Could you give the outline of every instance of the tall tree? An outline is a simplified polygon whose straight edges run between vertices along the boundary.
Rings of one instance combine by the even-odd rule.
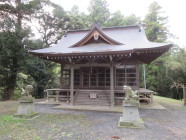
[[[6,79],[4,87],[4,94],[6,99],[10,99],[14,92],[15,86],[16,86],[16,82],[17,74],[23,63],[22,61],[24,57],[24,51],[25,53],[24,46],[24,40],[26,40],[29,36],[29,29],[26,25],[24,21],[27,20],[27,22],[30,18],[30,17],[36,10],[40,8],[40,4],[42,3],[38,0],[33,0],[29,2],[25,3],[22,3],[21,0],[16,0],[12,1],[4,1],[0,3],[0,14],[1,22],[0,26],[1,32],[2,30],[0,37],[1,41],[1,48],[2,60],[0,60],[4,63],[3,66],[6,71],[5,78]]]
[[[136,15],[132,15],[134,14],[124,17],[124,16],[120,11],[116,11],[116,12],[111,14],[111,16],[106,23],[107,28],[108,27],[115,26],[121,26],[132,25],[136,25],[140,23],[140,18],[135,16]]]
[[[167,39],[169,32],[168,34],[168,30],[167,25],[166,27],[168,17],[166,17],[160,14],[164,13],[160,10],[162,10],[162,7],[156,2],[152,2],[154,3],[150,4],[148,13],[147,14],[143,22],[144,22],[144,26],[146,30],[147,38],[151,41],[161,42],[165,42]]]
[[[75,5],[74,5],[71,10],[72,11],[67,12],[67,14],[69,18],[70,22],[69,20],[68,29],[71,30],[84,29],[89,27],[93,24],[88,20],[89,18],[89,17],[83,13],[79,11],[79,7]]]
[[[180,47],[175,45],[174,49],[172,49],[171,54],[168,59],[165,60],[165,64],[167,71],[168,79],[169,83],[169,87],[171,87],[170,95],[168,95],[172,98],[178,99],[182,99],[183,97],[183,88],[185,88],[186,80],[186,52],[185,48],[180,48]]]
[[[27,58],[25,62],[25,66],[24,73],[25,73],[33,78],[34,82],[34,96],[37,98],[43,98],[44,96],[44,89],[48,88],[57,87],[59,86],[59,82],[57,83],[59,77],[55,71],[56,67],[56,63],[51,62],[44,60],[42,60],[38,58],[33,57],[32,55],[28,54]],[[39,49],[46,48],[47,46],[45,43],[40,40],[36,40],[34,41],[27,41],[27,45],[31,46],[30,47],[30,49]]]
[[[108,4],[106,0],[91,0],[90,3],[90,7],[89,5],[88,10],[90,14],[89,16],[91,24],[92,23],[97,22],[101,24],[101,25],[105,25],[105,24],[108,20],[110,17],[110,12],[108,8]]]
[[[49,1],[48,0],[47,5],[43,6],[35,15],[35,18],[38,23],[39,24],[37,28],[45,45],[49,46],[57,42],[64,34],[67,29],[68,29],[69,21],[70,20],[66,13],[62,7],[53,3]]]
[[[162,9],[160,5],[156,2],[154,2],[149,6],[149,10],[143,22],[147,37],[150,41],[157,42],[163,42],[167,41],[167,39],[168,35],[169,35],[167,26],[166,25],[167,21],[167,17],[165,17],[161,15],[162,11],[161,11]],[[161,78],[165,79],[165,75],[161,75],[165,69],[164,65],[165,61],[164,60],[168,57],[167,55],[169,54],[165,54],[156,60],[146,67],[147,69],[147,88],[149,88],[156,91],[161,92],[160,89],[162,89],[162,80],[160,80]]]
[[[124,22],[125,25],[136,25],[141,24],[141,22],[140,17],[135,16],[137,15],[132,14],[130,15],[125,17]]]
[[[107,21],[106,26],[110,27],[115,26],[121,26],[125,25],[124,16],[125,15],[122,15],[121,11],[116,11],[116,12],[111,14],[110,19]]]

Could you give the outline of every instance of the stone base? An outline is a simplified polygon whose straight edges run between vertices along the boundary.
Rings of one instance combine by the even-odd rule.
[[[20,101],[20,102],[17,112],[14,116],[14,118],[29,119],[30,119],[38,115],[38,114],[35,110],[33,100],[30,99],[32,98],[22,98]]]
[[[14,118],[23,119],[31,119],[39,115],[37,114],[39,113],[35,112],[34,113],[26,115],[24,114],[16,114],[13,116]]]
[[[123,117],[120,117],[120,119],[118,123],[118,127],[131,128],[145,128],[143,120],[141,118],[139,122],[135,121],[127,121],[123,120]]]
[[[26,115],[30,114],[35,113],[35,110],[33,102],[20,102],[19,106],[18,107],[17,114],[20,115]]]

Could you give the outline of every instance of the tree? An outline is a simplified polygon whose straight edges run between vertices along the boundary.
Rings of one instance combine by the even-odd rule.
[[[33,0],[27,3],[22,3],[21,0],[17,0],[13,1],[6,1],[1,2],[0,7],[0,19],[1,17],[0,24],[0,30],[2,31],[0,35],[1,57],[2,64],[4,71],[4,94],[6,99],[10,99],[14,92],[14,91],[16,84],[16,80],[18,71],[21,69],[21,65],[23,64],[24,56],[25,56],[24,41],[27,40],[30,34],[30,30],[29,27],[22,21],[29,21],[31,16],[35,11],[41,7],[41,1],[37,0]]]
[[[121,12],[122,11],[116,11],[116,12],[111,14],[110,19],[107,21],[106,26],[110,27],[115,26],[121,26],[125,25],[124,17]]]
[[[67,29],[68,29],[69,21],[70,20],[66,13],[62,7],[51,2],[47,2],[47,5],[43,6],[35,15],[35,19],[37,20],[39,25],[37,28],[41,36],[43,41],[48,47],[53,44],[57,42],[64,34]],[[52,12],[51,10],[52,8]]]
[[[110,20],[109,18],[106,24],[107,27],[118,26],[134,25],[138,25],[140,22],[140,18],[135,16],[136,15],[132,15],[124,17],[120,11],[116,11],[115,13],[111,14]]]
[[[106,0],[91,0],[90,2],[90,6],[88,8],[90,20],[91,23],[97,22],[104,26],[109,19],[110,17],[110,12],[108,8],[108,4]]]
[[[136,25],[141,24],[141,22],[140,17],[138,17],[133,14],[130,15],[125,17],[124,21],[124,25]]]
[[[83,13],[79,12],[79,7],[75,5],[74,5],[71,10],[72,11],[67,12],[67,14],[70,20],[69,22],[68,29],[71,30],[76,30],[80,29],[91,28],[89,27],[93,24],[91,22],[90,24],[89,17]]]
[[[160,5],[156,2],[153,2],[149,7],[149,11],[146,16],[143,22],[144,23],[144,27],[146,31],[147,38],[151,41],[158,42],[164,42],[166,41],[169,34],[169,32],[167,26],[166,27],[168,17],[165,17],[160,14],[164,13],[160,10],[162,9]]]
[[[34,80],[34,96],[37,98],[43,98],[44,96],[44,89],[48,88],[57,87],[59,86],[59,82],[58,79],[59,77],[55,71],[56,67],[56,63],[51,62],[44,60],[42,60],[38,58],[33,57],[32,55],[28,54],[27,58],[25,62],[25,66],[24,73],[31,76]],[[45,43],[40,40],[36,40],[34,41],[28,41],[27,44],[28,45],[30,46],[30,49],[39,49],[46,48],[47,46]]]
[[[150,41],[155,42],[163,42],[167,41],[167,36],[169,35],[167,26],[166,25],[167,21],[167,17],[163,17],[161,14],[161,6],[156,2],[154,2],[150,5],[149,10],[143,22],[147,37]],[[163,84],[161,79],[166,79],[165,75],[163,75],[164,73],[165,64],[165,60],[168,56],[167,55],[169,54],[165,54],[154,61],[149,65],[147,65],[147,79],[147,88],[157,91],[161,93],[162,88]]]
[[[177,46],[173,49],[171,54],[169,58],[169,59],[166,60],[166,65],[169,77],[170,83],[171,84],[169,84],[171,88],[170,97],[177,99],[182,99],[183,97],[183,93],[182,89],[184,90],[186,82],[186,52],[185,48],[181,48]]]

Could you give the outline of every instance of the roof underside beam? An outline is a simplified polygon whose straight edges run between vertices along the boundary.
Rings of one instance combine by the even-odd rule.
[[[142,51],[143,50],[139,51],[123,54],[108,54],[90,55],[79,55],[61,56],[58,54],[36,54],[32,54],[39,58],[54,62],[60,63],[63,64],[80,64],[97,63],[132,63],[136,62],[137,63],[141,62],[142,63],[149,63],[156,59],[158,57],[162,55],[166,50],[160,50],[148,51],[150,50]]]

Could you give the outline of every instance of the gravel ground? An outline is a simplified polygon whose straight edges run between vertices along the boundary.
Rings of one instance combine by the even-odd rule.
[[[55,122],[55,119],[53,120],[52,125],[56,125],[56,132],[63,132],[59,135],[56,133],[56,136],[51,138],[42,136],[40,138],[44,139],[75,140],[79,139],[82,140],[112,140],[116,139],[125,140],[186,140],[186,107],[176,106],[172,105],[172,106],[164,104],[162,105],[168,109],[164,110],[141,109],[139,110],[141,118],[145,121],[145,129],[136,129],[122,128],[118,128],[117,125],[119,118],[123,115],[120,113],[105,113],[101,112],[75,111],[53,109],[54,105],[39,105],[35,105],[36,111],[43,115],[46,113],[49,114],[63,115],[68,114],[74,116],[83,116],[83,119],[78,121],[68,122],[60,124],[60,121]],[[43,129],[47,129],[47,127],[39,126]],[[77,118],[72,118],[75,119]]]

